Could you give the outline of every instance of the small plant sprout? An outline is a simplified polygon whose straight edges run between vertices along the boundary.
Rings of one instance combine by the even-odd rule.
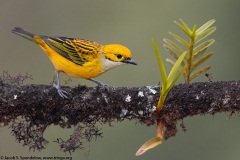
[[[165,44],[162,46],[174,57],[175,61],[168,58],[165,60],[173,66],[168,76],[167,76],[165,68],[157,45],[154,39],[152,39],[153,44],[155,52],[158,62],[161,75],[161,84],[160,95],[156,109],[156,115],[159,115],[164,103],[167,96],[169,92],[181,76],[184,74],[185,84],[189,84],[191,80],[192,80],[198,76],[202,73],[206,73],[211,67],[209,66],[203,67],[196,71],[195,70],[201,64],[211,57],[214,54],[211,52],[204,54],[208,47],[216,41],[212,39],[200,42],[214,32],[216,29],[216,27],[210,27],[215,21],[214,19],[207,22],[203,25],[197,29],[195,24],[192,30],[191,30],[182,19],[180,19],[181,23],[174,22],[177,26],[185,32],[190,39],[188,42],[179,36],[171,32],[168,33],[177,41],[187,49],[183,49],[176,44],[172,41],[168,39],[164,39]],[[159,118],[157,121],[157,136],[144,143],[136,153],[136,157],[144,153],[148,150],[155,147],[161,143],[164,136],[164,128],[165,124],[164,121]],[[224,99],[224,103],[228,103]],[[196,98],[199,99],[198,95]],[[208,76],[210,81],[210,76]],[[200,44],[197,43],[201,42]]]
[[[212,67],[208,66],[198,69],[196,72],[197,67],[208,59],[213,55],[213,51],[206,54],[204,54],[209,46],[213,44],[216,41],[213,39],[202,41],[216,30],[216,27],[211,27],[211,25],[216,21],[213,19],[207,22],[203,25],[197,29],[197,27],[195,24],[192,30],[188,27],[186,23],[181,19],[180,18],[181,23],[175,22],[177,21],[174,22],[179,28],[183,30],[190,39],[191,40],[187,41],[179,36],[171,32],[169,32],[170,35],[183,46],[184,46],[184,49],[183,49],[175,43],[172,41],[168,39],[164,39],[165,44],[162,46],[175,58],[173,59],[178,59],[182,54],[186,50],[187,54],[184,60],[181,64],[182,67],[186,66],[186,69],[184,73],[185,84],[189,84],[191,80],[192,80],[201,74],[206,72]],[[175,62],[167,57],[166,61],[173,65],[175,64]]]
[[[158,47],[154,39],[152,39],[153,44],[155,52],[159,66],[159,68],[161,75],[162,85],[160,91],[160,95],[156,109],[156,112],[158,115],[162,108],[166,97],[171,88],[172,88],[179,78],[181,77],[185,70],[185,67],[183,67],[180,69],[179,69],[186,55],[186,51],[182,53],[174,64],[168,76],[167,76],[165,68],[162,60],[161,55],[158,49]],[[157,129],[157,136],[144,143],[136,153],[136,156],[138,156],[144,153],[148,150],[157,146],[158,144],[159,146],[162,142],[164,131],[164,123],[161,121],[157,121],[158,124]],[[178,73],[178,70],[180,70],[180,73]]]
[[[180,73],[178,73],[178,71],[182,62],[183,62],[184,58],[186,55],[186,51],[182,53],[174,64],[168,76],[167,76],[165,68],[162,60],[161,55],[158,49],[158,47],[155,40],[153,38],[152,40],[156,56],[158,61],[160,73],[161,74],[161,78],[162,82],[159,100],[158,102],[157,109],[156,111],[159,113],[163,106],[163,104],[167,95],[170,90],[181,76],[182,76],[185,70],[185,67],[182,67],[180,71]]]

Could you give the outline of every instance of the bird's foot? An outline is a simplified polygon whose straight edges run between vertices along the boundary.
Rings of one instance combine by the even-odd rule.
[[[87,79],[97,84],[97,87],[104,89],[108,91],[109,91],[109,88],[107,84],[102,83],[99,81],[92,79]]]
[[[59,95],[63,98],[68,98],[66,94],[68,93],[68,92],[62,89],[61,88],[60,86],[54,83],[53,82],[53,87],[57,89]]]
[[[109,86],[106,84],[99,82],[98,84],[97,82],[97,87],[106,91],[109,91]]]

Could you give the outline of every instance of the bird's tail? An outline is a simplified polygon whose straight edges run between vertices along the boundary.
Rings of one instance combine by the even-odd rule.
[[[33,34],[24,30],[23,29],[19,27],[15,27],[12,31],[12,33],[14,33],[20,36],[33,42],[36,43],[36,41],[34,39],[35,34]]]

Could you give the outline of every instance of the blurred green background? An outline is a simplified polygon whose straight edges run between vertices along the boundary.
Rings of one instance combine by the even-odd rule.
[[[54,75],[54,70],[50,61],[37,45],[11,33],[11,29],[18,26],[37,34],[76,37],[92,40],[102,44],[119,43],[128,47],[132,52],[134,60],[138,62],[138,66],[126,65],[112,70],[97,78],[98,80],[111,86],[134,86],[157,85],[160,79],[157,63],[150,38],[155,37],[164,58],[170,57],[162,47],[162,38],[170,38],[169,31],[182,35],[181,30],[172,22],[181,18],[192,27],[195,23],[199,26],[211,19],[216,19],[217,30],[208,38],[214,38],[217,42],[207,50],[215,53],[212,58],[204,64],[213,66],[210,71],[213,75],[215,81],[239,80],[240,76],[239,69],[240,52],[239,54],[240,1],[232,0],[148,0],[53,0],[49,1],[45,0],[34,1],[30,0],[0,0],[0,49],[0,73],[7,70],[12,76],[27,72],[32,75],[34,80],[26,82],[37,84],[50,84]],[[151,150],[139,157],[135,157],[135,152],[144,142],[155,135],[155,128],[142,126],[134,121],[125,121],[121,123],[114,123],[112,128],[103,124],[104,137],[90,143],[85,143],[86,150],[76,151],[71,155],[59,151],[58,144],[52,142],[60,137],[65,140],[73,131],[53,126],[48,128],[44,136],[50,143],[44,151],[29,151],[27,147],[22,147],[22,144],[17,143],[7,127],[0,128],[0,156],[71,156],[75,159],[84,159],[90,148],[88,159],[95,160],[173,160],[210,160],[214,159],[223,160],[232,160],[239,159],[240,133],[240,126],[238,114],[228,119],[228,113],[214,115],[196,116],[183,119],[188,131],[183,133],[180,127],[177,136],[166,141],[161,145]],[[94,84],[85,80],[72,78],[71,86],[78,84],[94,86]],[[202,75],[194,81],[207,81],[207,78]],[[63,79],[69,78],[62,74]]]

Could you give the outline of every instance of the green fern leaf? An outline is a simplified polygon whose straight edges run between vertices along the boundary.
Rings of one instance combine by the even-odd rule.
[[[177,26],[183,30],[188,36],[191,36],[192,35],[192,31],[190,29],[185,23],[182,19],[179,20],[184,22],[181,22],[184,24],[182,25],[179,23],[175,21],[174,22]]]
[[[168,33],[173,37],[179,42],[187,48],[189,49],[189,45],[188,42],[179,36],[171,32]]]
[[[203,39],[207,37],[211,34],[216,30],[216,27],[214,27],[207,29],[207,30],[202,32],[196,36],[195,41],[195,43],[197,43]]]
[[[194,54],[193,57],[192,61],[194,62],[195,61],[199,59],[197,58],[199,58],[204,54],[207,49],[207,48],[204,49]]]
[[[215,41],[214,39],[209,39],[211,40],[208,40],[202,43],[193,49],[193,55],[196,53],[201,51],[213,44]]]
[[[211,52],[207,54],[203,57],[202,57],[198,60],[192,64],[190,72],[191,70],[191,73],[194,69],[204,62],[208,59],[213,55],[213,52]]]
[[[167,39],[163,39],[163,41],[169,45],[169,46],[175,50],[180,54],[184,52],[184,50],[173,42],[171,40]]]
[[[206,67],[205,67],[193,73],[190,77],[190,82],[192,80],[202,73],[206,72],[212,67],[208,66]]]
[[[215,23],[215,19],[213,19],[207,22],[196,30],[196,33],[199,34],[200,34],[207,29],[214,23]]]

